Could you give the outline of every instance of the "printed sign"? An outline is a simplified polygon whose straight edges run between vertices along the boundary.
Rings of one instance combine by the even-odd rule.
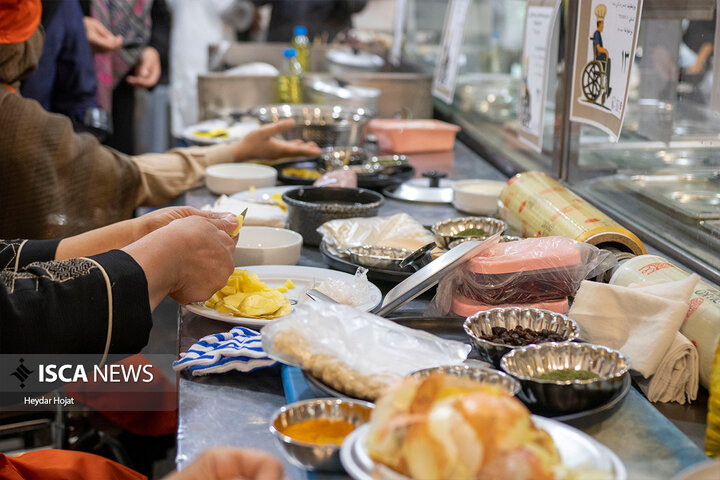
[[[571,120],[595,126],[606,132],[616,141],[619,137],[625,114],[631,70],[636,48],[643,0],[580,0],[579,6],[576,45],[574,59],[574,71],[571,94]]]
[[[395,7],[393,27],[394,31],[393,41],[390,52],[389,59],[393,65],[399,65],[401,60],[405,25],[405,21],[407,14],[407,0],[395,0]]]
[[[459,58],[462,45],[465,21],[471,0],[452,0],[448,5],[443,31],[440,54],[436,64],[433,82],[433,94],[450,105],[453,100],[459,63]]]
[[[518,104],[519,138],[537,151],[541,151],[543,136],[545,101],[547,94],[547,82],[550,56],[547,54],[550,50],[551,36],[557,16],[560,0],[529,0],[527,4],[525,20],[522,65],[522,81]]]

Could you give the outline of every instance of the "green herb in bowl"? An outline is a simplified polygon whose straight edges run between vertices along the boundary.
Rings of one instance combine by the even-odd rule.
[[[593,372],[586,370],[564,369],[557,370],[548,371],[534,377],[540,380],[560,381],[581,380],[590,380],[599,378],[599,375]]]
[[[458,232],[456,235],[461,236],[487,236],[488,232],[483,229],[479,228],[468,228]]]

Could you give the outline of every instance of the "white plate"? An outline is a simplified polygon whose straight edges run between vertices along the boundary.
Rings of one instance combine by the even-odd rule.
[[[281,194],[287,191],[299,188],[297,185],[282,185],[284,186],[279,186],[259,188],[254,191],[248,190],[230,195],[230,198],[243,201],[255,202],[262,203],[269,202],[272,195],[279,193]]]
[[[569,468],[584,466],[594,468],[612,473],[615,480],[627,480],[627,471],[617,455],[588,435],[574,428],[553,420],[533,415],[532,419],[535,425],[549,433],[555,444],[564,465]],[[340,461],[347,472],[354,480],[373,480],[372,472],[375,464],[368,454],[366,444],[369,426],[365,424],[352,432],[343,442],[340,453]]]
[[[259,124],[255,121],[249,122],[238,122],[229,127],[227,121],[219,119],[207,121],[184,128],[182,134],[182,138],[194,145],[213,145],[235,141],[241,139],[250,132],[258,128]],[[211,138],[194,135],[197,130],[216,130],[214,129],[228,128],[228,138]]]
[[[252,273],[257,273],[261,281],[265,282],[271,289],[284,285],[287,279],[291,279],[295,286],[284,295],[293,303],[301,303],[305,301],[312,301],[304,292],[325,280],[336,280],[351,284],[354,280],[354,275],[327,269],[303,266],[281,265],[266,265],[242,268]],[[235,324],[247,326],[263,326],[273,320],[240,317],[219,313],[201,303],[185,305],[187,309],[193,313],[209,318]],[[374,284],[370,283],[370,301],[355,307],[360,310],[370,311],[380,304],[382,297],[381,292]]]

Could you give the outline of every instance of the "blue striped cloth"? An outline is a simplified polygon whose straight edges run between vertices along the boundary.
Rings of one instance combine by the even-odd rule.
[[[260,332],[243,327],[234,327],[229,332],[210,335],[204,337],[197,342],[185,353],[181,353],[181,358],[173,363],[173,370],[178,371],[186,369],[196,376],[214,373],[222,373],[233,370],[247,372],[276,365],[278,362],[269,358],[262,349]]]

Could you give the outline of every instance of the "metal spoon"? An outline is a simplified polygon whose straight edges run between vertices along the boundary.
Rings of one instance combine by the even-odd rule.
[[[306,295],[315,301],[323,301],[327,303],[338,304],[340,303],[325,294],[314,288],[306,291]]]

